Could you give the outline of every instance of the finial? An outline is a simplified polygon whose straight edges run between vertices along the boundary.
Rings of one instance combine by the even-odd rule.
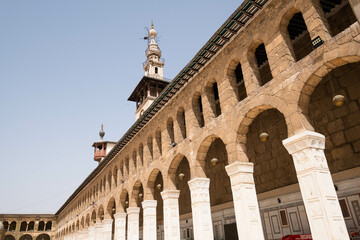
[[[102,141],[105,134],[104,130],[103,129],[103,124],[101,124],[101,130],[99,131],[99,135],[101,139]]]
[[[153,20],[151,22],[151,29],[154,29]]]

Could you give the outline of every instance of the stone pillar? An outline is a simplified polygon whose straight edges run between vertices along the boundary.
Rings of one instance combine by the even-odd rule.
[[[352,8],[354,13],[357,18],[358,22],[360,21],[360,0],[349,0],[349,2]]]
[[[115,240],[126,240],[126,213],[118,213],[114,215],[115,221]]]
[[[103,223],[96,223],[95,226],[95,240],[103,240],[102,237],[103,237],[102,234],[103,229],[102,224]]]
[[[155,200],[145,200],[142,202],[143,212],[143,240],[156,240],[157,238],[157,224],[156,213],[157,201]]]
[[[264,236],[257,197],[255,189],[255,185],[253,175],[253,163],[249,162],[235,162],[225,167],[226,171],[230,178],[231,185],[233,198],[236,221],[237,229],[239,238],[243,239],[254,240],[264,240]]]
[[[139,218],[140,208],[138,207],[129,207],[128,209],[127,207],[128,221],[128,235],[127,233],[128,240],[139,240]]]
[[[165,240],[180,240],[180,230],[179,209],[179,205],[178,198],[179,200],[180,191],[178,190],[164,190],[161,194],[163,200],[164,224],[164,236]]]
[[[346,227],[336,193],[324,152],[325,144],[325,137],[318,133],[310,131],[304,131],[282,141],[288,152],[292,155],[302,196],[304,203],[312,234],[313,240],[319,240],[326,239],[330,240],[349,239]]]
[[[103,222],[103,240],[112,240],[112,224],[113,220],[111,219],[104,219]]]
[[[210,179],[206,178],[196,178],[188,182],[191,194],[192,214],[194,233],[194,239],[199,240],[205,240],[214,239],[213,235],[213,231],[211,213],[209,190]]]
[[[88,238],[86,239],[91,240],[95,240],[95,226],[89,226],[88,231]]]

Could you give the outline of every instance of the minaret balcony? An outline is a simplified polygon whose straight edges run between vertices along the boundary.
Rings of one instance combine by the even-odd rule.
[[[105,157],[106,155],[106,151],[105,149],[97,150],[99,149],[95,150],[94,155],[94,160],[98,161]]]

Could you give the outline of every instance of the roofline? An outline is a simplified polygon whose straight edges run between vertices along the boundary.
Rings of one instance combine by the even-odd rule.
[[[220,49],[236,35],[263,7],[267,3],[272,0],[245,0],[230,16],[197,53],[192,59],[168,85],[160,94],[158,98],[154,101],[141,117],[135,122],[100,163],[88,176],[54,215],[59,215],[65,208],[88,183],[104,168],[105,168],[112,158],[116,156],[137,133],[141,129],[145,126],[148,121],[166,104],[168,100],[178,92],[180,88],[194,76],[200,69],[204,67],[206,63],[212,59]],[[229,37],[224,44],[218,43],[219,38],[224,39],[224,36],[229,32],[230,37]],[[205,57],[205,62],[200,65],[200,61],[206,54],[210,54],[210,57]],[[241,26],[236,30],[231,30],[231,27],[235,24]],[[244,16],[248,18],[245,23],[239,20],[244,17]],[[247,10],[251,8],[258,9],[251,11],[255,13],[249,13]],[[191,70],[196,64],[200,66],[196,70]],[[195,73],[191,75],[191,71],[195,71]],[[216,50],[212,49],[215,45]]]

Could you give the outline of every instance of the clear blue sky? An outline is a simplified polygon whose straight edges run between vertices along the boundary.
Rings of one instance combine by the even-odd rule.
[[[118,141],[133,123],[135,104],[126,100],[143,75],[142,64],[145,60],[146,41],[140,39],[146,35],[145,27],[149,27],[152,19],[160,39],[159,45],[165,59],[164,77],[173,79],[241,3],[235,0],[188,0],[180,1],[158,0],[149,1],[93,0],[0,0],[0,160],[0,213],[55,213],[71,194],[97,165],[93,160],[92,143],[99,138],[98,133],[101,123],[104,123],[105,139]]]

